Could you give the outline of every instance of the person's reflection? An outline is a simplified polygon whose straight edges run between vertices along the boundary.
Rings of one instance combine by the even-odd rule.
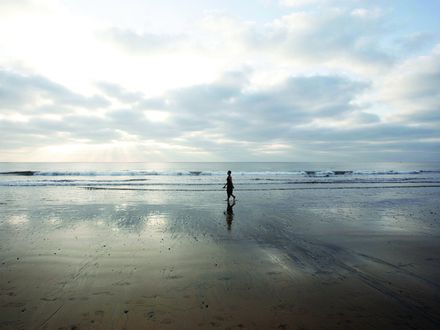
[[[227,229],[230,230],[231,230],[231,227],[233,219],[234,214],[233,211],[233,207],[235,204],[235,199],[231,204],[228,199],[227,206],[227,208],[225,212],[224,213],[226,216]]]

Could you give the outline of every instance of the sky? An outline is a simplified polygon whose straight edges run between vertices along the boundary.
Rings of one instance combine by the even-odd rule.
[[[0,0],[0,162],[75,161],[79,162],[224,161],[440,161],[440,21],[437,16],[440,11],[440,0],[378,0],[186,0],[123,0]]]

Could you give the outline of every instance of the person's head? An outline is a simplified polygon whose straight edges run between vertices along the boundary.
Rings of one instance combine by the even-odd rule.
[[[231,171],[229,169],[227,173],[229,175],[231,175]]]

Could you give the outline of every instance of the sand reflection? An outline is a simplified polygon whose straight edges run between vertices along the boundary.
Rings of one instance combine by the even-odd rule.
[[[233,208],[235,205],[235,199],[231,204],[228,200],[227,207],[224,213],[226,217],[227,229],[230,230],[231,230],[233,219],[234,217]]]
[[[21,226],[27,224],[29,220],[27,214],[18,214],[16,215],[11,215],[8,220],[8,223],[11,225]]]
[[[151,213],[146,216],[146,223],[145,230],[150,231],[150,230],[155,231],[163,231],[167,229],[168,222],[168,218],[167,214],[163,213]]]

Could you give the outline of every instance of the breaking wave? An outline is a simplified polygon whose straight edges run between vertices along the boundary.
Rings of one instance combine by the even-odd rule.
[[[225,180],[225,171],[211,170],[185,170],[116,169],[78,170],[20,170],[0,172],[0,187],[49,187],[56,186],[93,188],[115,188],[128,189],[132,188],[154,190],[158,189],[175,191],[184,190],[214,190],[221,189]],[[349,186],[393,185],[404,184],[411,185],[440,184],[440,169],[416,169],[412,170],[382,169],[357,169],[348,167],[347,170],[322,169],[314,170],[303,169],[291,170],[287,167],[282,170],[268,170],[260,171],[246,170],[245,164],[240,171],[233,171],[234,181],[237,190],[251,189],[274,190],[295,189],[306,186],[315,187],[320,186],[324,187]]]
[[[222,171],[165,171],[143,170],[111,171],[34,171],[31,170],[27,171],[20,171],[0,172],[0,175],[33,176],[224,176],[226,172]],[[440,173],[440,171],[413,170],[409,171],[391,170],[307,170],[303,170],[299,171],[235,171],[234,176],[249,176],[266,175],[277,176],[281,175],[288,176],[298,176],[319,177],[340,176],[363,175],[390,175],[430,173]]]

